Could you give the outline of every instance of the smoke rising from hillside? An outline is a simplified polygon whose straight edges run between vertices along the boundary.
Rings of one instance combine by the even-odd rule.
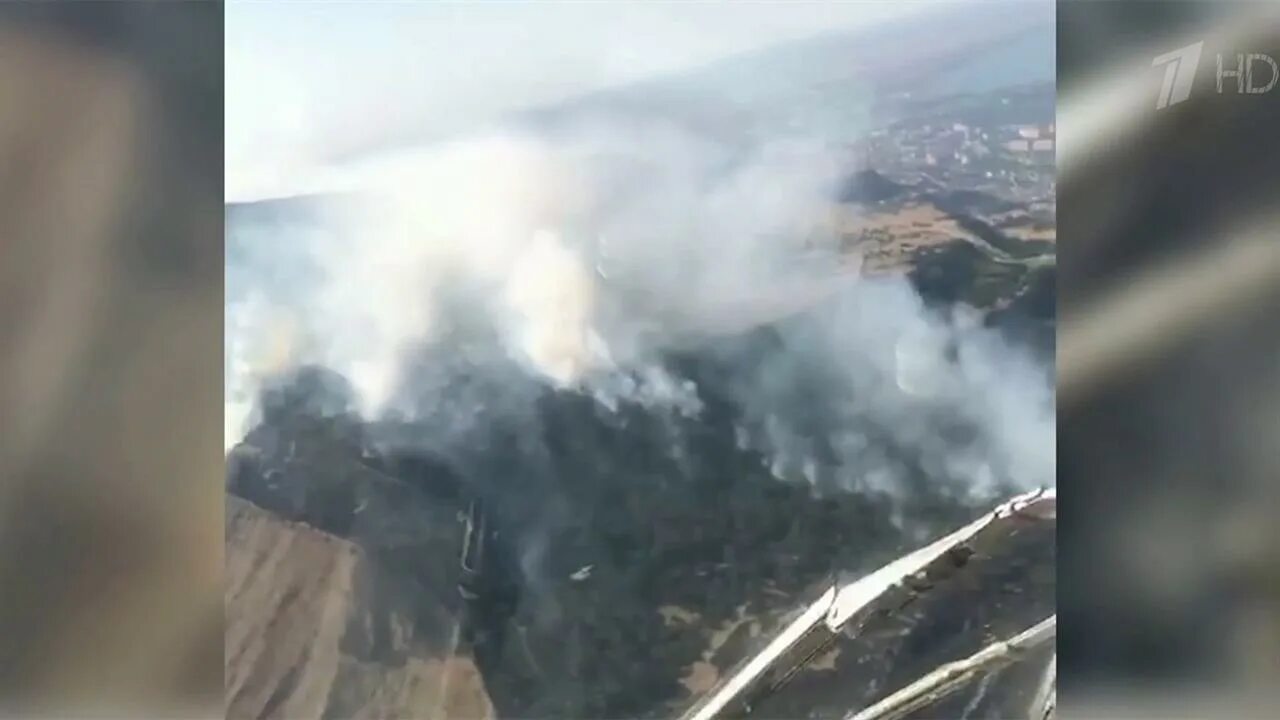
[[[662,122],[612,119],[580,123],[540,133],[515,132],[468,139],[397,158],[362,176],[355,199],[327,208],[303,252],[318,274],[285,300],[253,296],[228,307],[228,444],[244,432],[252,396],[263,381],[299,364],[323,364],[349,379],[358,413],[369,419],[394,415],[433,429],[422,445],[441,452],[473,437],[477,424],[536,422],[534,386],[588,394],[605,416],[635,404],[672,421],[671,453],[680,453],[680,428],[697,421],[712,395],[735,405],[734,432],[740,449],[760,452],[778,478],[832,488],[902,491],[921,474],[976,501],[1009,488],[1054,484],[1054,435],[1052,375],[962,311],[943,317],[928,310],[905,279],[858,279],[855,268],[821,252],[840,167],[831,149],[816,141],[725,141]],[[250,267],[275,263],[266,247],[250,251]],[[673,357],[700,357],[701,372],[687,373]],[[774,322],[765,339],[743,333]]]

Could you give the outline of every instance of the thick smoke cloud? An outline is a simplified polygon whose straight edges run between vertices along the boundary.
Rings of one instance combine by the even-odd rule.
[[[859,279],[856,262],[835,257],[827,223],[841,170],[838,151],[813,138],[760,141],[738,132],[732,140],[635,118],[601,118],[532,131],[495,133],[400,156],[361,173],[352,196],[324,207],[304,240],[288,227],[294,264],[312,274],[305,280],[267,281],[228,307],[228,444],[253,423],[252,400],[264,381],[302,363],[329,367],[350,381],[354,409],[368,419],[394,417],[417,423],[413,444],[456,456],[484,425],[537,423],[536,400],[547,387],[589,396],[602,417],[620,417],[635,406],[664,419],[672,456],[681,454],[683,429],[700,420],[712,396],[732,403],[738,447],[759,452],[782,482],[811,482],[816,488],[907,492],[913,483],[930,482],[971,503],[1017,488],[1052,484],[1055,472],[1052,376],[961,308],[946,316],[929,310],[905,279]],[[282,240],[263,237],[245,267],[280,265]],[[530,456],[543,453],[532,431],[524,434]]]

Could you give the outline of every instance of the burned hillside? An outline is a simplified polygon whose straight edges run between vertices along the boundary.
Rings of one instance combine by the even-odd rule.
[[[659,717],[684,710],[770,637],[799,605],[840,578],[859,575],[974,517],[1014,488],[1013,477],[979,495],[958,479],[947,480],[926,452],[871,413],[849,412],[850,392],[820,356],[787,356],[788,342],[807,341],[817,325],[806,315],[660,358],[674,381],[696,389],[697,412],[684,413],[625,399],[610,408],[590,393],[550,387],[476,340],[464,364],[452,353],[422,357],[423,403],[416,417],[365,421],[354,412],[352,390],[340,375],[309,367],[270,384],[261,399],[261,422],[229,455],[228,493],[285,523],[302,523],[360,558],[350,604],[333,650],[337,671],[310,675],[313,686],[282,681],[275,691],[290,699],[308,693],[322,699],[307,707],[324,716],[347,716],[376,707],[413,716],[416,703],[451,703],[461,688],[483,687],[484,709],[500,717]],[[969,628],[1010,601],[1026,606],[997,627],[1019,623],[1052,599],[1052,542],[1033,543],[987,590],[972,589],[962,606],[892,634],[892,654],[876,648],[864,689],[886,689],[957,641],[952,621]],[[840,466],[852,457],[838,444],[851,433],[866,439],[866,451],[898,471],[889,485],[854,484]],[[952,450],[974,444],[981,432],[963,417],[934,409],[915,416]],[[787,423],[798,461],[784,461],[747,436],[763,406],[766,421]],[[424,689],[383,706],[353,700],[369,682],[388,684],[423,667],[415,682]],[[231,714],[271,716],[283,705],[264,705],[244,689],[232,695]],[[230,622],[262,612],[239,596],[228,599]],[[229,555],[249,553],[254,541],[228,526]],[[849,651],[831,667],[833,673],[855,659]],[[757,404],[744,403],[743,388],[754,386]],[[453,673],[470,679],[451,687]]]

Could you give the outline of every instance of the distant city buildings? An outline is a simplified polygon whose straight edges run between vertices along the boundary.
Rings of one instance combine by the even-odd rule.
[[[913,123],[906,121],[873,131],[848,147],[852,167],[860,170],[873,169],[899,182],[916,183],[924,181],[948,189],[972,189],[1023,202],[1032,202],[1053,196],[1053,163],[1056,141],[1055,124],[1002,123],[997,121],[947,120],[935,113],[928,122]],[[987,114],[998,118],[999,112]]]
[[[1055,128],[1053,123],[1045,125],[1023,125],[1010,128],[1016,133],[1017,138],[1005,142],[1005,148],[1013,152],[1024,153],[1048,153],[1052,154],[1055,150]]]

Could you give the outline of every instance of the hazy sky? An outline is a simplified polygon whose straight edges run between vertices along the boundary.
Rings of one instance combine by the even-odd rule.
[[[890,0],[827,2],[325,2],[314,1],[265,3],[231,2],[226,5],[226,182],[229,201],[272,196],[305,190],[316,167],[341,157],[462,130],[514,109],[537,105],[599,88],[695,67],[729,55],[831,30],[851,28],[917,10],[938,2]]]

